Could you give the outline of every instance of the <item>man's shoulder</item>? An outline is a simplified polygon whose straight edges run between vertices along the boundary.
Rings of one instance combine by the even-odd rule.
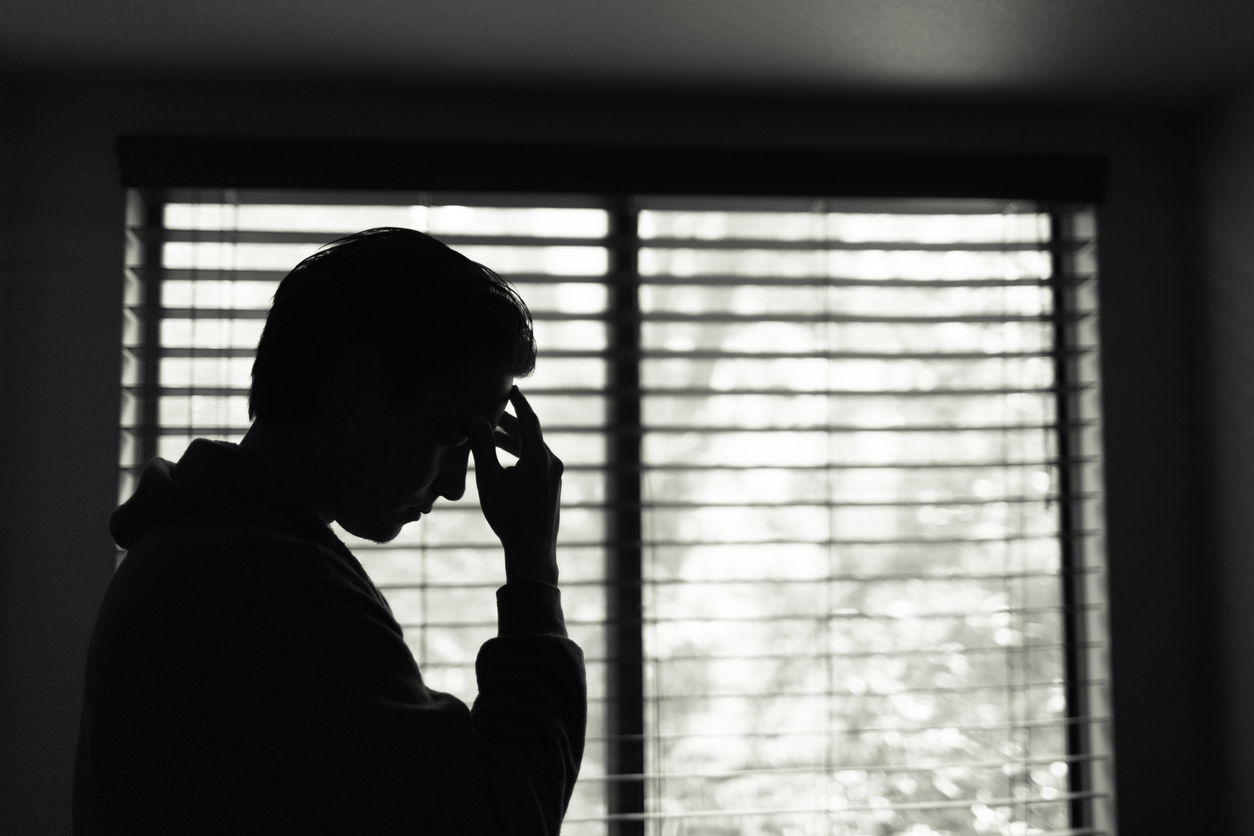
[[[185,656],[193,648],[228,648],[239,645],[245,635],[251,643],[280,640],[302,626],[345,617],[345,601],[354,609],[377,610],[368,582],[357,575],[342,556],[318,541],[237,518],[205,516],[165,520],[150,527],[137,537],[112,579],[97,626],[104,644],[155,645],[158,649],[177,644]]]
[[[211,560],[217,563],[240,561],[259,562],[258,569],[268,564],[284,564],[295,560],[298,566],[308,565],[310,558],[317,560],[336,556],[335,552],[326,545],[311,537],[301,536],[292,532],[234,516],[205,514],[164,520],[152,525],[138,537],[128,554],[142,555],[167,560]]]
[[[336,551],[317,540],[235,517],[205,515],[165,520],[153,525],[137,538],[123,560],[114,581],[136,583],[141,586],[157,585],[169,593],[181,591],[194,596],[207,592],[221,594],[226,590],[241,590],[245,584],[254,588],[279,587],[290,588],[303,582],[337,582],[355,585],[358,579]]]

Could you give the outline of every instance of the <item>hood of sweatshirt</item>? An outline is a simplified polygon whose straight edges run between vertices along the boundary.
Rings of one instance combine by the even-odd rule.
[[[156,457],[144,468],[136,491],[110,517],[110,532],[118,546],[128,550],[146,530],[159,523],[188,517],[227,517],[244,520],[320,542],[338,551],[345,547],[306,501],[297,496],[257,457],[235,444],[196,438],[176,464]]]

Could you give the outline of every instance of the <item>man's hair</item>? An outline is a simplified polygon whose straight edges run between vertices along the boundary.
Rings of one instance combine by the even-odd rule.
[[[404,228],[375,228],[335,240],[298,264],[279,284],[258,345],[249,398],[249,415],[294,435],[310,428],[318,416],[322,388],[331,381],[336,366],[346,350],[359,342],[377,347],[398,404],[407,403],[426,382],[448,383],[470,370],[486,370],[522,378],[533,371],[537,353],[530,312],[515,290],[501,276],[422,233]]]

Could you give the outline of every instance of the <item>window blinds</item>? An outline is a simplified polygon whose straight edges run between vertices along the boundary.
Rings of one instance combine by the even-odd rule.
[[[1101,678],[1067,667],[1079,636],[1068,608],[1093,606],[1101,599],[1069,597],[1063,582],[1089,575],[1065,539],[1086,534],[1058,512],[1097,485],[1065,493],[1063,472],[1076,482],[1088,461],[1058,434],[1061,414],[1068,441],[1092,427],[1059,409],[1096,381],[1075,374],[1075,356],[1057,353],[1083,313],[1061,293],[1061,249],[1074,269],[1074,243],[1053,240],[1062,216],[1016,204],[654,199],[642,200],[639,218],[643,412],[647,818],[661,832],[817,833],[1056,832],[1095,818],[1084,807],[1092,784],[1067,778],[1089,767],[1068,733],[1081,722],[1075,689],[1101,687]]]
[[[150,455],[176,459],[193,436],[242,437],[251,357],[275,286],[289,268],[332,238],[376,225],[424,229],[514,282],[534,313],[540,356],[535,376],[521,382],[566,468],[560,560],[569,627],[589,658],[590,727],[582,777],[564,827],[567,833],[1112,833],[1101,537],[1092,214],[1081,210],[1001,201],[843,200],[148,189],[132,193],[122,432],[122,499]],[[473,700],[473,656],[495,629],[492,590],[504,580],[498,544],[479,514],[472,478],[467,493],[381,547],[341,534],[388,598],[430,686]]]

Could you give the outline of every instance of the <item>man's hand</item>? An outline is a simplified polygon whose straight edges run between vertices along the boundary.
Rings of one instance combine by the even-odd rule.
[[[562,463],[545,444],[538,418],[516,385],[509,395],[518,417],[503,414],[500,427],[494,431],[486,418],[476,417],[470,421],[467,429],[476,466],[475,475],[483,514],[504,546],[507,583],[535,581],[557,584],[556,542],[559,524]],[[519,458],[515,466],[503,469],[496,455],[497,446]]]

